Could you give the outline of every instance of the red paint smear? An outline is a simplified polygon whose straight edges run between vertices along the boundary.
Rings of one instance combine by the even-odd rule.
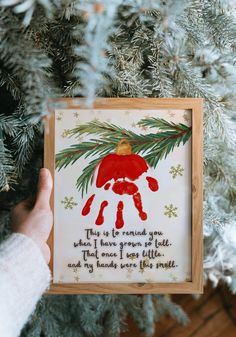
[[[87,216],[85,215],[89,214],[92,202],[93,202],[95,195],[94,193],[92,196],[90,196],[85,205],[83,208],[82,213],[83,216]]]
[[[123,215],[123,211],[124,205],[122,201],[119,201],[118,205],[117,206],[116,222],[115,225],[117,229],[119,229],[123,227],[124,225]]]
[[[105,190],[108,190],[111,184],[109,183],[107,183],[104,187]]]
[[[147,182],[148,180],[148,185],[151,191],[155,191],[154,192],[158,190],[159,188],[158,183],[156,179],[151,177],[146,177]]]
[[[115,181],[122,178],[127,178],[133,181],[137,179],[141,175],[148,170],[148,166],[145,160],[140,156],[136,154],[123,155],[119,155],[115,153],[113,153],[106,156],[102,159],[98,169],[98,173],[96,181],[96,187],[99,188],[105,185],[110,180],[114,179]]]
[[[141,219],[142,220],[146,220],[147,218],[147,214],[143,211],[142,206],[142,202],[140,193],[137,193],[133,195],[133,199],[135,206],[139,212],[139,216]]]
[[[132,195],[138,191],[138,187],[133,183],[125,181],[119,181],[115,182],[112,188],[113,192],[117,194],[121,195],[125,194]]]
[[[98,225],[102,225],[104,221],[104,219],[103,212],[105,207],[108,206],[108,202],[107,201],[103,201],[100,206],[99,214],[98,214],[95,224]]]

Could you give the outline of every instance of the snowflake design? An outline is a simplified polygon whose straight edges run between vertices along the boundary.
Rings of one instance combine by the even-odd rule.
[[[64,138],[65,138],[70,134],[70,130],[68,129],[64,129],[63,133],[60,135]]]
[[[67,209],[74,209],[72,208],[78,204],[75,202],[73,197],[69,197],[65,196],[64,198],[65,199],[60,202],[63,204],[64,204],[64,208]]]
[[[172,166],[171,167],[169,173],[171,174],[173,179],[174,179],[178,176],[183,176],[184,169],[179,163],[176,167]]]
[[[61,121],[63,116],[63,112],[58,112],[56,116],[57,121]]]
[[[178,279],[174,273],[169,273],[169,275],[168,275],[171,279],[173,281],[177,281],[177,279]]]
[[[168,205],[163,206],[165,207],[165,210],[164,215],[168,216],[169,218],[173,217],[177,217],[177,212],[176,212],[178,208],[176,207],[172,204]]]

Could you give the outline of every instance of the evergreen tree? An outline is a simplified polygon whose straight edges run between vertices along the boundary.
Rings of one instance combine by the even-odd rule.
[[[204,184],[204,271],[205,283],[209,278],[215,287],[219,282],[227,282],[232,292],[236,292],[236,193],[235,114],[236,100],[235,96],[236,82],[236,7],[233,0],[155,0],[103,0],[99,1],[59,0],[0,0],[0,189],[0,236],[2,241],[9,232],[9,210],[18,201],[33,193],[31,186],[36,186],[37,172],[42,163],[43,140],[42,135],[43,118],[47,113],[46,103],[49,96],[85,96],[89,106],[95,97],[201,97],[205,98],[204,117]],[[22,336],[32,337],[87,336],[117,336],[125,327],[124,321],[129,314],[143,332],[150,336],[153,332],[155,323],[166,312],[183,324],[187,322],[186,314],[166,295],[146,295],[142,297],[133,295],[53,296],[47,296],[42,299],[30,321],[22,332]]]

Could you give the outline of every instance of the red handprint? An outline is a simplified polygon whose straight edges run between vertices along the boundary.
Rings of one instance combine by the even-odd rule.
[[[115,194],[122,195],[126,194],[132,196],[135,208],[137,209],[140,219],[144,221],[147,219],[147,214],[143,209],[141,195],[136,184],[130,181],[135,181],[144,173],[149,169],[148,165],[144,159],[140,156],[132,153],[132,149],[128,141],[124,139],[119,142],[115,153],[110,154],[104,157],[101,162],[98,169],[98,173],[96,181],[96,188],[103,188],[108,191],[110,187]],[[122,228],[124,224],[123,214],[124,204],[122,200],[120,200],[117,206],[115,227],[118,229]],[[96,225],[102,225],[104,221],[104,216],[103,214],[104,210],[108,205],[108,201],[105,200],[101,202],[99,213],[95,222]],[[82,210],[82,215],[85,216],[89,214],[95,195],[94,193],[86,202]],[[158,183],[155,178],[147,176],[146,178],[150,190],[154,192],[158,191]],[[113,180],[115,181],[111,188],[111,183],[109,182]]]

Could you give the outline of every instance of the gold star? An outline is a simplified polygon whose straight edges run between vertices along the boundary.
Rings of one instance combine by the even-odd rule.
[[[168,114],[170,117],[174,117],[175,115],[175,114],[171,109],[170,111],[169,109]]]
[[[187,272],[186,275],[185,281],[188,282],[192,280],[192,277],[190,272]]]
[[[76,283],[77,281],[77,284],[80,280],[79,276],[75,276],[74,279]]]
[[[148,278],[147,278],[144,280],[148,283],[152,283],[153,282],[152,279]]]
[[[77,268],[73,268],[73,272],[76,273],[78,272],[78,268],[76,267]]]
[[[74,115],[75,118],[78,118],[79,116],[79,112],[75,112]]]
[[[58,283],[63,283],[64,278],[65,277],[61,276],[58,281]]]
[[[136,259],[136,256],[135,255],[131,255],[130,257],[129,255],[129,259],[134,260]]]
[[[190,122],[190,118],[188,114],[186,112],[183,116],[183,118],[186,122]]]
[[[127,271],[127,276],[126,274],[127,278],[131,278],[133,270],[132,268],[128,268]]]

